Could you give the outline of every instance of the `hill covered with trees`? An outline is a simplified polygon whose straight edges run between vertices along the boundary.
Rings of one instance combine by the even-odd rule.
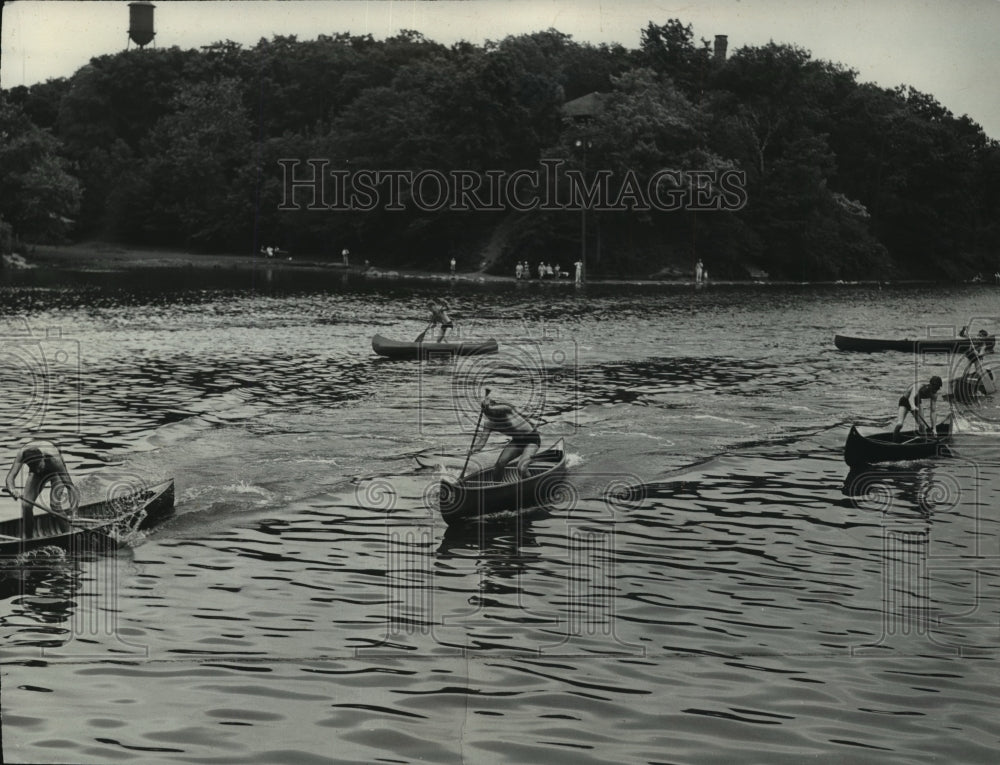
[[[578,43],[555,29],[476,45],[465,42],[446,47],[407,30],[385,41],[350,34],[322,35],[312,42],[277,36],[249,48],[225,41],[200,50],[144,49],[97,57],[71,77],[3,91],[0,114],[0,244],[98,238],[128,244],[247,254],[269,244],[303,255],[333,258],[344,248],[375,263],[439,270],[454,255],[461,267],[511,273],[514,261],[573,263],[585,247],[589,274],[611,276],[685,272],[701,257],[715,276],[740,278],[761,270],[776,278],[963,278],[1000,269],[1000,145],[967,116],[955,117],[931,96],[905,86],[889,89],[858,81],[857,72],[782,43],[739,48],[723,59],[679,20],[644,28],[639,49]]]

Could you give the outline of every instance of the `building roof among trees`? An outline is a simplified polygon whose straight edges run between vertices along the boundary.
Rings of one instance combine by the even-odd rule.
[[[564,115],[575,118],[594,117],[602,111],[609,94],[596,92],[592,92],[581,97],[565,102],[562,108]]]

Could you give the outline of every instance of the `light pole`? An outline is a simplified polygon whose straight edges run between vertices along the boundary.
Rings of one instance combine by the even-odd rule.
[[[578,270],[576,280],[578,284],[586,279],[586,217],[587,207],[586,202],[581,192],[581,251],[580,266]],[[576,149],[581,149],[583,157],[582,184],[586,184],[587,154],[587,150],[593,145],[590,140],[577,139],[575,142]]]

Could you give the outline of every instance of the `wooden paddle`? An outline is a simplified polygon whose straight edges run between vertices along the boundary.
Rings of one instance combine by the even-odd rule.
[[[17,495],[11,492],[11,496],[16,500],[26,502],[35,508],[60,518],[73,525],[78,524],[96,524],[105,523],[107,519],[95,519],[89,518],[71,517],[36,502]]]
[[[460,468],[465,458],[462,454],[449,454],[443,451],[443,447],[432,447],[413,455],[414,460],[419,467],[425,468],[430,467],[442,469],[449,469]],[[484,449],[479,453],[486,455],[496,453],[498,456],[503,447],[494,447],[489,449]]]
[[[949,419],[951,419],[951,414],[950,416],[933,427],[932,428],[924,417],[920,418],[926,433],[920,433],[918,428],[917,430],[919,438],[923,438],[925,440],[938,441],[948,437],[951,433],[941,433],[939,430],[940,426]]]
[[[416,343],[420,343],[423,341],[424,337],[429,329],[433,326],[433,322],[428,324],[427,328],[419,334],[416,338],[414,342]]]
[[[987,337],[981,338],[983,352],[976,344],[976,339],[969,335],[971,351],[974,357],[973,360],[979,379],[979,384],[985,394],[992,395],[997,392],[997,385],[991,370],[986,369],[982,360],[982,355],[986,348]]]
[[[483,410],[481,405],[479,416],[472,441],[466,456],[465,461],[458,480],[461,481],[467,468],[470,457],[471,457],[472,449],[475,444],[481,422],[483,415]],[[484,399],[490,395],[490,389],[486,389]]]

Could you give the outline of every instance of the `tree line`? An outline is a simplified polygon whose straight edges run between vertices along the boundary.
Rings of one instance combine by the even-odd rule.
[[[409,30],[383,41],[345,33],[305,41],[278,36],[247,48],[227,40],[198,50],[144,49],[97,57],[70,77],[2,91],[0,116],[0,244],[96,239],[207,252],[255,252],[267,244],[310,257],[339,257],[342,248],[380,264],[442,269],[453,256],[464,269],[490,268],[506,274],[521,260],[571,263],[585,253],[589,275],[621,276],[684,273],[701,257],[717,277],[745,277],[762,271],[777,279],[958,278],[997,270],[1000,218],[1000,146],[967,116],[956,117],[931,96],[906,86],[887,88],[859,81],[855,71],[786,43],[743,47],[722,60],[680,20],[642,29],[639,48],[580,43],[555,30],[446,47]],[[479,203],[493,182],[508,194],[503,204],[457,204],[459,192]],[[309,186],[309,160],[323,161],[323,200]],[[591,93],[587,109],[572,115],[563,106]]]

